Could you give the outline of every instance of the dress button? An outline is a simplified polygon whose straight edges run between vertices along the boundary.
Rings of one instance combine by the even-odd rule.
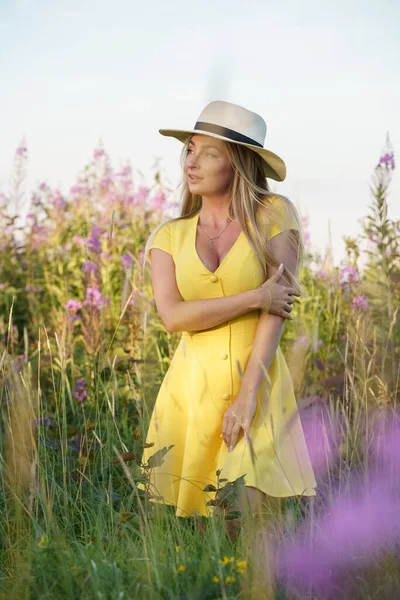
[[[228,400],[230,396],[230,394],[226,393],[224,393],[222,397],[223,400]]]
[[[228,354],[225,353],[221,353],[220,356],[221,359],[224,360],[228,358]]]
[[[216,282],[218,279],[218,277],[214,275],[210,276],[210,281],[212,282]]]

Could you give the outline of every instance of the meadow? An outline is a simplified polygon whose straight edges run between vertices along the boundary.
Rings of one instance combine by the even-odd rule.
[[[303,221],[307,251],[300,278],[308,294],[294,305],[294,321],[286,323],[281,345],[292,375],[303,426],[318,485],[316,498],[286,498],[281,519],[272,529],[246,525],[233,542],[224,530],[229,511],[216,518],[176,518],[172,507],[150,502],[156,491],[138,489],[138,482],[148,482],[148,472],[163,459],[159,452],[145,465],[140,461],[151,410],[181,334],[166,332],[156,311],[149,267],[143,264],[143,246],[154,227],[177,207],[171,201],[172,191],[165,186],[159,170],[149,186],[127,164],[116,173],[105,150],[98,146],[66,196],[42,182],[32,194],[25,224],[10,207],[20,207],[29,151],[22,143],[15,153],[11,190],[0,194],[0,426],[0,599],[93,599],[126,600],[134,598],[158,600],[263,598],[292,599],[393,599],[400,594],[400,420],[398,416],[400,347],[400,222],[392,219],[388,196],[395,167],[394,154],[387,138],[372,177],[357,238],[343,238],[347,257],[342,265],[335,265],[330,248],[323,255],[313,250],[305,217]],[[223,509],[233,505],[240,481],[224,495]]]

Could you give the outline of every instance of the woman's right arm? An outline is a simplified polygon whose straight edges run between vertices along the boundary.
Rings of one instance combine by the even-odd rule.
[[[215,298],[184,301],[181,296],[176,283],[175,266],[173,259],[167,252],[157,248],[151,249],[152,281],[156,305],[164,326],[168,332],[192,331],[205,330],[233,319],[251,311],[261,309],[265,300],[262,289],[258,288],[237,294]],[[285,318],[291,318],[287,312]]]

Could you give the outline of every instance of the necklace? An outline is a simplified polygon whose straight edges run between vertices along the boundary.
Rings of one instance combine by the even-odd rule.
[[[227,224],[226,225],[223,229],[218,236],[215,236],[211,238],[203,228],[199,222],[199,227],[202,229],[209,239],[210,241],[211,246],[213,246],[213,240],[218,239],[222,234],[228,226],[232,220],[230,219],[229,219]]]

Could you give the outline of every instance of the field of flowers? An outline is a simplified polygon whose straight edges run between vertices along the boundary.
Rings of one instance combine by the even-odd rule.
[[[370,196],[357,238],[344,238],[346,261],[337,267],[329,250],[322,256],[313,250],[305,219],[307,254],[301,277],[307,292],[293,311],[294,320],[286,325],[281,344],[292,374],[303,425],[318,484],[317,497],[285,500],[282,518],[274,530],[244,528],[234,542],[225,533],[224,517],[177,519],[170,507],[149,502],[153,490],[136,487],[162,458],[159,452],[144,466],[140,459],[152,407],[181,334],[165,332],[155,307],[149,266],[143,265],[143,249],[150,232],[167,214],[178,214],[158,171],[150,188],[126,166],[116,173],[104,148],[95,149],[92,163],[85,166],[67,197],[43,182],[30,197],[30,211],[24,223],[18,216],[28,159],[23,143],[16,151],[11,191],[0,194],[0,432],[0,599],[196,599],[277,598],[284,600],[313,598],[392,599],[400,595],[400,420],[398,415],[400,362],[400,223],[390,218],[389,188],[395,165],[388,139],[372,177]],[[224,508],[233,503],[237,489],[233,485],[231,494],[225,494]]]

